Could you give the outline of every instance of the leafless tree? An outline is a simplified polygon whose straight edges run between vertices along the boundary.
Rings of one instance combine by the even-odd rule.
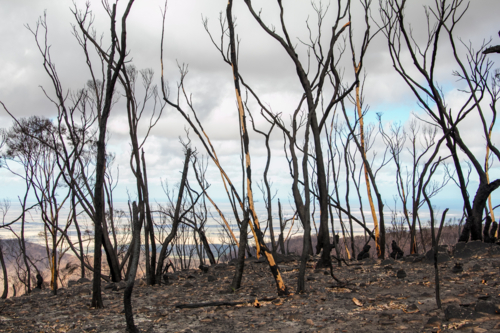
[[[425,16],[428,26],[428,33],[425,43],[419,43],[407,21],[405,14],[407,1],[390,0],[381,4],[381,14],[390,54],[395,69],[412,91],[420,105],[429,117],[431,122],[440,129],[454,164],[467,217],[466,223],[459,240],[464,241],[482,239],[482,214],[489,195],[500,186],[500,180],[489,181],[484,167],[470,149],[460,133],[459,126],[474,111],[480,116],[487,145],[496,157],[500,159],[500,152],[490,140],[486,118],[486,108],[481,103],[491,90],[490,112],[494,119],[496,115],[495,105],[499,94],[491,89],[489,80],[492,64],[483,53],[487,46],[484,42],[476,52],[471,45],[457,44],[458,39],[455,34],[455,29],[467,11],[468,6],[462,0],[438,1],[431,7],[425,7]],[[449,51],[446,62],[454,61],[455,69],[453,73],[463,84],[460,89],[465,101],[461,106],[451,110],[446,100],[446,96],[437,79],[437,70],[440,66],[439,59],[444,59],[444,53]],[[479,183],[472,204],[467,191],[467,185],[460,159],[459,152],[465,155],[472,165],[479,179]],[[408,54],[412,65],[408,65],[402,53]]]
[[[175,205],[175,209],[173,213],[172,225],[171,230],[167,237],[163,240],[161,250],[159,254],[156,270],[155,274],[157,274],[155,278],[157,283],[160,283],[163,273],[163,265],[167,254],[167,250],[169,246],[172,241],[176,236],[178,227],[181,220],[184,214],[188,212],[191,208],[185,209],[181,216],[181,209],[183,201],[184,191],[186,186],[189,163],[192,152],[190,148],[187,148],[185,153],[186,157],[185,158],[181,181]]]

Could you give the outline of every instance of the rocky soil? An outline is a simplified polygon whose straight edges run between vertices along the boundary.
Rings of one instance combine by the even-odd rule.
[[[437,309],[435,297],[434,266],[425,256],[408,256],[399,261],[369,259],[335,268],[334,273],[346,286],[339,286],[324,269],[314,270],[314,260],[309,261],[307,275],[308,293],[276,298],[276,288],[267,264],[261,260],[247,260],[242,288],[233,292],[229,289],[235,266],[221,264],[210,268],[207,273],[195,270],[172,273],[168,285],[149,287],[142,281],[137,281],[133,294],[133,302],[136,324],[142,332],[379,332],[445,332],[457,330],[461,332],[500,332],[500,246],[472,242],[458,245],[452,255],[443,247],[439,253],[442,309]],[[60,290],[55,297],[47,289],[28,295],[0,301],[0,332],[125,332],[123,308],[123,283],[105,285],[103,298],[106,309],[97,310],[90,307],[91,283],[85,280],[71,283],[71,287]],[[281,271],[290,289],[295,289],[298,270],[298,259],[293,257],[279,257]],[[209,302],[219,302],[230,305],[208,305],[191,308],[185,306]]]

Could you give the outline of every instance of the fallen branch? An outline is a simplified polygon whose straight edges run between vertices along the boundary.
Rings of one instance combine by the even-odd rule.
[[[175,307],[180,309],[185,308],[196,308],[214,306],[234,306],[242,304],[253,303],[256,301],[254,300],[246,300],[244,301],[232,301],[234,302],[226,301],[219,301],[200,303],[182,304],[178,304],[174,305]],[[272,301],[278,298],[279,297],[276,296],[272,297],[265,297],[261,299],[258,300],[258,302]]]

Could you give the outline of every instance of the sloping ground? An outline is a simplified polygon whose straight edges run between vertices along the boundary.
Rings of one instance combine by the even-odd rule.
[[[275,298],[276,288],[266,263],[248,259],[242,288],[233,293],[228,291],[235,267],[223,264],[210,268],[208,273],[194,270],[170,274],[170,285],[147,287],[142,280],[137,283],[132,296],[136,323],[142,332],[365,332],[447,332],[459,329],[463,332],[500,332],[500,277],[500,245],[470,243],[450,258],[445,254],[441,255],[440,273],[443,310],[437,310],[434,294],[434,267],[422,256],[407,257],[400,261],[368,259],[360,263],[335,268],[335,276],[345,282],[346,287],[339,287],[323,269],[315,271],[313,259],[309,263],[307,273],[308,293]],[[125,332],[122,284],[108,285],[104,295],[105,310],[90,309],[91,289],[90,282],[83,282],[63,290],[55,297],[45,290],[30,295],[0,301],[0,332]],[[294,290],[298,271],[298,261],[286,256],[280,266],[288,286]],[[234,305],[225,305],[184,308],[175,306],[215,301],[242,303]]]
[[[24,294],[24,286],[19,281],[19,275],[24,276],[25,268],[18,241],[13,239],[3,239],[1,243],[6,263],[7,272],[9,277],[9,290],[8,297],[13,296],[13,291],[12,284],[15,284],[17,288],[17,295]],[[50,284],[50,271],[47,251],[46,247],[32,242],[26,242],[26,247],[27,255],[40,271],[44,279],[44,285],[48,287]],[[66,252],[61,260],[59,270],[59,279],[65,284],[67,279],[80,274],[79,266],[80,262],[70,251]],[[35,276],[37,271],[31,266],[32,284],[34,286],[36,282]],[[3,293],[3,276],[0,269],[0,293]]]

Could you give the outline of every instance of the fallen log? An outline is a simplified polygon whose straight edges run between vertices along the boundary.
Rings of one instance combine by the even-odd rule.
[[[199,303],[177,304],[173,306],[180,309],[187,308],[198,308],[202,307],[221,306],[234,306],[242,304],[251,303],[255,303],[255,299],[250,299],[252,300],[236,301],[218,301]],[[260,302],[272,301],[278,298],[279,297],[275,296],[273,297],[265,297],[256,301]]]

